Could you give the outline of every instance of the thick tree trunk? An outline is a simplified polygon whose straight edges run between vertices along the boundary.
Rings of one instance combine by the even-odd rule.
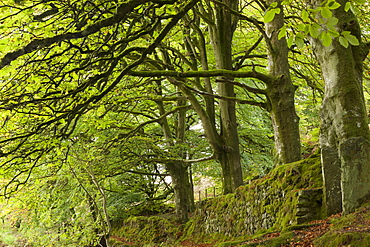
[[[191,185],[189,176],[188,167],[187,165],[179,162],[178,163],[168,164],[167,163],[166,167],[170,174],[172,179],[172,183],[174,191],[176,210],[176,214],[177,218],[180,223],[184,223],[188,221],[188,214],[194,210],[194,197],[192,185]]]
[[[270,84],[268,84],[266,89],[268,101],[268,109],[271,115],[274,132],[275,142],[275,148],[277,156],[277,163],[290,163],[301,159],[301,149],[299,127],[299,118],[296,113],[294,101],[295,87],[292,83],[290,75],[288,57],[288,49],[286,40],[284,37],[279,40],[277,37],[280,29],[284,24],[283,10],[272,21],[266,24],[266,33],[269,38],[268,42],[270,43],[268,57],[268,69],[270,74],[276,79]],[[277,0],[268,0],[269,5]]]
[[[325,83],[325,93],[321,111],[321,118],[322,122],[320,140],[324,182],[325,204],[328,215],[340,212],[347,214],[353,211],[370,192],[370,135],[367,120],[362,84],[362,63],[368,51],[365,45],[344,47],[335,38],[329,47],[323,46],[320,40],[312,39],[314,51],[320,65]],[[360,28],[356,18],[351,11],[345,13],[344,8],[346,0],[340,0],[341,7],[333,11],[334,15],[339,20],[337,31],[349,31],[360,40]],[[317,4],[322,3],[318,0]]]
[[[191,183],[191,179],[188,171],[189,165],[182,162],[176,162],[172,163],[167,163],[165,168],[169,171],[171,178],[174,191],[175,198],[176,214],[177,218],[180,223],[186,223],[188,220],[188,214],[195,209],[194,204],[194,194],[193,187]],[[179,145],[184,141],[185,136],[186,120],[186,110],[179,110],[177,117],[175,134],[176,132],[176,140]],[[173,136],[166,118],[164,118],[161,123],[162,129],[166,140],[169,146],[173,146],[175,145]],[[163,102],[157,102],[160,114],[163,115],[165,112]],[[182,150],[179,150],[178,154],[181,158],[186,159],[186,152]],[[182,106],[186,104],[186,101],[178,101],[178,106]],[[158,93],[161,95],[161,92]]]
[[[214,147],[217,160],[220,162],[222,168],[223,186],[223,190],[225,194],[234,192],[236,188],[243,184],[241,164],[240,160],[239,139],[238,134],[236,116],[236,107],[234,101],[220,99],[219,105],[220,107],[221,123],[221,130],[220,134],[222,143],[218,144],[217,147]],[[217,69],[225,69],[232,70],[232,40],[237,20],[234,19],[232,13],[221,7],[216,8],[216,25],[210,28],[211,32],[211,38],[216,61],[216,65]],[[234,85],[222,82],[218,84],[218,92],[221,97],[235,97]],[[237,9],[238,4],[238,0],[222,0],[221,2],[233,9]],[[234,78],[226,78],[230,80]]]

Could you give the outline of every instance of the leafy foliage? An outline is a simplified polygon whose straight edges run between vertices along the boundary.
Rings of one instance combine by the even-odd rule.
[[[193,173],[210,176],[220,183],[221,168],[213,158],[214,151],[208,141],[201,113],[206,113],[217,134],[221,134],[220,103],[224,99],[236,102],[242,164],[246,179],[265,175],[273,166],[273,134],[270,121],[266,111],[266,85],[271,78],[266,75],[268,42],[264,41],[264,24],[273,21],[277,14],[292,14],[278,33],[279,40],[286,37],[288,46],[293,51],[290,55],[292,77],[298,88],[296,94],[296,106],[301,118],[301,128],[308,154],[317,142],[318,120],[318,107],[323,91],[319,70],[307,45],[307,36],[320,39],[327,47],[337,38],[341,45],[347,47],[359,45],[359,40],[351,32],[336,30],[338,19],[332,15],[332,10],[342,7],[335,1],[324,1],[322,5],[313,7],[294,1],[275,2],[268,6],[255,2],[241,2],[237,13],[230,10],[238,19],[234,36],[232,70],[227,75],[236,77],[232,80],[221,81],[214,77],[224,75],[224,71],[216,71],[216,60],[212,49],[210,28],[215,22],[215,10],[228,8],[216,1],[164,1],[160,0],[102,1],[9,1],[1,2],[0,20],[3,24],[0,45],[0,103],[1,132],[0,145],[0,188],[3,195],[1,216],[9,222],[17,223],[19,230],[28,241],[36,246],[65,246],[97,243],[102,236],[110,233],[111,224],[134,213],[128,209],[136,208],[136,214],[149,208],[155,211],[162,210],[163,201],[173,200],[173,189],[166,165],[172,162],[184,162]],[[221,83],[229,83],[235,86],[235,97],[224,97],[215,92]],[[344,5],[345,10],[361,14],[363,0],[352,0]],[[185,110],[184,135],[178,137],[180,116]],[[170,73],[182,73],[183,77],[171,77]],[[166,121],[172,140],[165,130]]]

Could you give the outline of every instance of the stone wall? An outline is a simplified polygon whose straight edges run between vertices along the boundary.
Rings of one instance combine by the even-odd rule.
[[[322,181],[320,160],[319,156],[290,164],[280,166],[272,171],[266,176],[260,179],[252,181],[248,184],[237,189],[236,193],[209,199],[199,202],[195,213],[186,226],[185,235],[200,235],[206,237],[207,235],[218,234],[235,237],[254,234],[260,230],[265,229],[274,228],[278,230],[286,226],[294,224],[299,224],[320,218],[322,215]]]
[[[235,193],[208,199],[197,203],[197,209],[191,217],[189,222],[184,226],[175,223],[175,221],[163,216],[155,216],[149,217],[141,216],[128,218],[113,230],[112,235],[117,244],[128,243],[132,246],[141,246],[145,243],[149,246],[173,246],[182,241],[211,241],[216,238],[218,242],[222,239],[229,240],[241,236],[254,234],[262,229],[280,230],[286,226],[303,223],[315,219],[319,219],[322,215],[321,211],[322,193],[322,181],[320,159],[318,156],[290,164],[280,166],[271,171],[267,176],[253,181],[237,189]]]

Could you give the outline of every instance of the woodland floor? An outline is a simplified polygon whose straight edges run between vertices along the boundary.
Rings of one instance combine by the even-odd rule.
[[[290,246],[299,247],[309,247],[314,246],[313,241],[317,238],[321,236],[330,230],[339,233],[370,233],[370,221],[368,217],[370,211],[370,207],[366,207],[354,213],[354,220],[350,223],[340,227],[332,227],[335,225],[332,223],[333,219],[338,219],[342,216],[339,214],[333,215],[326,219],[322,220],[313,221],[307,224],[307,227],[302,229],[292,230],[290,231],[293,233],[293,237],[288,239],[288,244],[278,245],[281,247],[286,247]],[[281,232],[274,232],[265,235],[261,238],[248,240],[242,243],[234,246],[247,246],[252,243],[256,244],[259,243],[268,242],[273,239],[280,237]],[[204,247],[212,247],[216,245],[210,244],[198,243],[194,243],[190,241],[183,241],[181,246]],[[293,227],[290,229],[294,229],[294,225]]]

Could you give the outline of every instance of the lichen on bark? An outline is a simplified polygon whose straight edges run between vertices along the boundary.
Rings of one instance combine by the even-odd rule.
[[[340,212],[349,213],[359,206],[360,201],[370,193],[370,134],[367,123],[366,110],[362,86],[362,63],[368,51],[367,46],[361,42],[361,30],[355,15],[350,11],[346,12],[343,7],[348,0],[340,0],[341,7],[332,11],[334,16],[339,20],[336,26],[337,32],[350,31],[360,42],[359,46],[350,45],[346,48],[335,38],[330,46],[324,46],[320,39],[311,39],[315,54],[320,65],[325,83],[325,92],[321,112],[321,129],[320,140],[323,169],[325,202],[328,215]],[[322,1],[316,0],[314,5],[319,6]]]

